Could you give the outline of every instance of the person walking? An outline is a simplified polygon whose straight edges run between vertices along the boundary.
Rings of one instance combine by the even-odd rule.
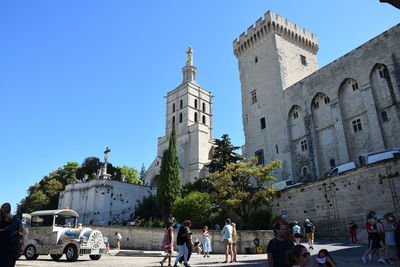
[[[122,236],[119,232],[115,232],[116,240],[116,249],[119,250],[120,250],[122,238]]]
[[[231,225],[233,229],[232,234],[232,250],[233,262],[237,262],[237,249],[236,245],[238,238],[236,228],[236,224],[232,222]]]
[[[280,222],[274,223],[273,229],[276,234],[274,238],[270,240],[267,247],[268,263],[268,267],[291,267],[286,260],[286,255],[290,249],[294,246],[290,239],[287,238],[287,228],[286,224]],[[291,258],[298,257],[297,253],[296,251],[296,255]]]
[[[395,258],[393,251],[394,251],[396,247],[395,234],[395,230],[396,226],[394,214],[389,213],[384,216],[385,220],[383,224],[383,231],[385,235],[385,244],[386,244],[384,252],[386,255],[385,261],[388,263],[393,265],[395,263],[391,260]]]
[[[190,220],[186,220],[182,222],[182,226],[179,228],[177,238],[177,244],[179,247],[178,254],[175,261],[174,267],[177,267],[180,260],[183,255],[184,262],[184,266],[187,267],[191,267],[188,263],[189,255],[189,245],[191,249],[192,244],[191,237],[192,239],[192,234],[190,231],[191,222]]]
[[[372,258],[372,254],[377,253],[379,257],[378,262],[384,264],[385,262],[381,255],[381,240],[380,235],[378,231],[377,224],[375,219],[372,215],[368,215],[367,217],[367,221],[366,228],[368,234],[368,238],[369,244],[367,249],[364,254],[361,258],[361,262],[364,264],[368,263],[366,257],[370,255],[370,262]]]
[[[164,237],[161,246],[165,251],[167,253],[160,263],[162,267],[164,263],[168,258],[168,267],[172,267],[171,263],[171,259],[173,250],[173,246],[174,242],[173,243],[174,237],[173,232],[173,228],[175,224],[175,219],[173,218],[169,218],[166,223],[165,226],[164,233]]]
[[[306,219],[303,227],[305,235],[307,239],[307,241],[309,245],[309,249],[313,249],[314,241],[315,226],[314,225],[309,219]]]
[[[211,244],[210,236],[208,230],[208,226],[204,226],[203,229],[203,237],[202,241],[203,247],[204,257],[209,257],[209,253],[212,251]]]
[[[11,215],[11,207],[10,203],[4,203],[0,209],[0,266],[5,267],[14,267],[17,259],[19,255],[20,241],[20,236],[23,232],[22,227],[21,220],[16,216]]]
[[[288,250],[286,257],[287,266],[292,267],[303,267],[307,266],[310,260],[310,252],[308,252],[306,248],[302,245],[295,245],[295,246]]]
[[[231,221],[228,217],[225,221],[225,225],[222,230],[221,232],[223,235],[223,240],[225,248],[225,259],[224,263],[227,263],[228,261],[228,255],[230,255],[230,262],[233,262],[232,243],[232,238],[233,228],[231,225]]]
[[[298,222],[296,221],[294,221],[294,226],[292,227],[293,231],[293,237],[295,241],[296,246],[301,244],[301,237],[302,239],[301,231],[301,227],[300,227]]]
[[[357,234],[356,232],[358,227],[356,223],[350,218],[349,217],[348,223],[348,227],[349,231],[352,241],[353,244],[357,243]]]

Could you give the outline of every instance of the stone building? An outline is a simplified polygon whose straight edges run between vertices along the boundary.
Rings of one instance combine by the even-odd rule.
[[[400,24],[394,27],[320,69],[317,62],[318,42],[316,35],[293,23],[269,10],[254,26],[250,26],[233,44],[234,55],[238,58],[242,97],[242,114],[245,142],[243,153],[245,157],[258,156],[259,162],[263,164],[276,159],[282,160],[284,166],[275,176],[285,179],[305,180],[321,177],[334,166],[351,161],[358,163],[360,154],[387,149],[400,146],[400,44]]]
[[[162,157],[169,145],[169,140],[173,125],[175,125],[177,138],[176,146],[179,160],[180,173],[180,180],[182,185],[188,182],[193,182],[197,179],[203,177],[207,174],[207,169],[204,165],[209,162],[211,156],[213,143],[212,134],[212,97],[211,93],[200,86],[196,81],[196,72],[197,70],[192,61],[192,51],[189,46],[187,64],[182,68],[183,76],[183,81],[178,87],[168,93],[166,97],[166,115],[165,136],[158,138],[158,150],[156,159],[153,161],[146,173],[145,180],[145,185],[156,186],[160,171]]]

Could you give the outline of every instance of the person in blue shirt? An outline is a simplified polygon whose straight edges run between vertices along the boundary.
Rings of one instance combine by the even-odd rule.
[[[231,221],[228,217],[225,221],[225,225],[222,230],[221,232],[223,235],[223,240],[225,247],[225,259],[224,263],[227,263],[228,261],[228,256],[230,253],[230,262],[233,262],[232,244],[232,240],[233,228],[231,225]]]

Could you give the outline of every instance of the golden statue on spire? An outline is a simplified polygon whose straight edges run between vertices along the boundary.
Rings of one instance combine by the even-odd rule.
[[[192,58],[192,54],[193,52],[191,46],[189,46],[187,51],[186,52],[188,56],[188,58],[186,64],[188,65],[192,65],[193,63]]]

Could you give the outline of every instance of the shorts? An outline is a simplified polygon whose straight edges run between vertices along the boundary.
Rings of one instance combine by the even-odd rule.
[[[223,241],[225,245],[232,244],[232,240],[224,239],[224,241]]]
[[[306,233],[306,237],[309,241],[309,239],[314,240],[314,233]]]
[[[381,240],[377,238],[373,238],[375,239],[369,239],[369,243],[368,248],[371,250],[380,249],[381,247],[381,242],[380,242]]]
[[[302,238],[302,235],[298,233],[295,233],[294,236],[294,238]]]

